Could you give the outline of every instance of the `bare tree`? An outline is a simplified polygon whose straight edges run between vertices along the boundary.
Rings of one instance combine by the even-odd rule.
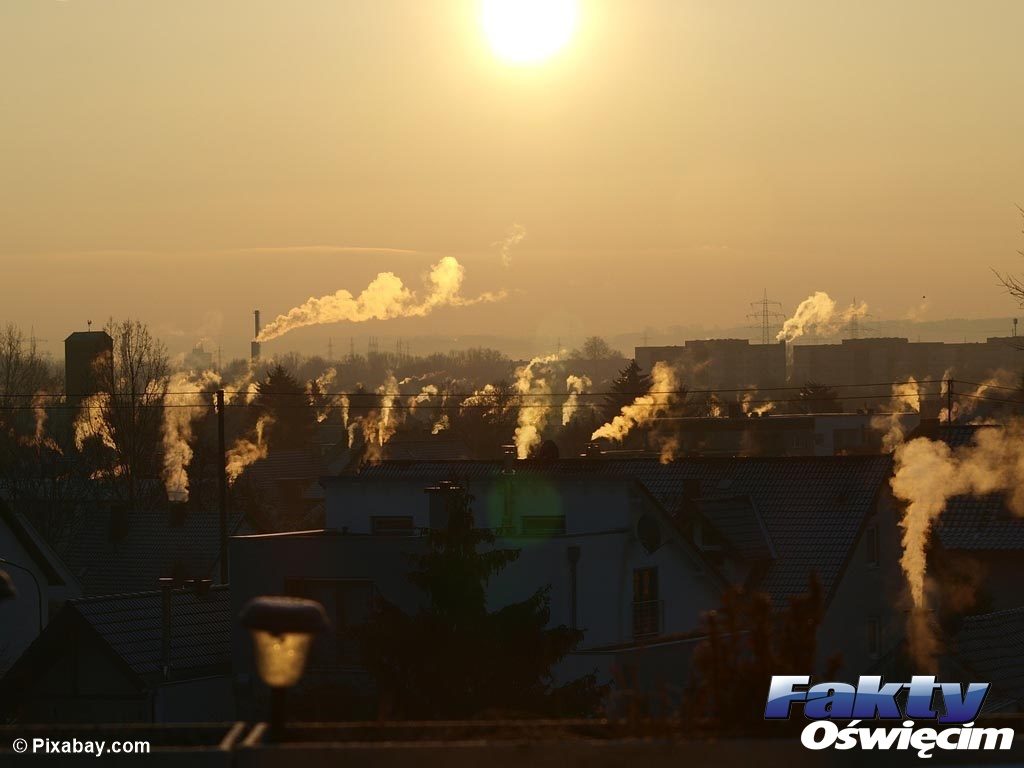
[[[1024,279],[1009,273],[1003,273],[993,270],[999,281],[1009,294],[1017,300],[1020,305],[1024,306]],[[1024,222],[1024,207],[1017,206],[1023,220]],[[1024,257],[1024,248],[1017,252]]]
[[[13,324],[7,324],[0,333],[0,414],[16,407],[24,407],[31,404],[34,396],[39,392],[52,385],[53,381],[52,371],[46,360],[39,354],[34,339],[26,338],[23,332]]]
[[[107,360],[101,359],[98,379],[103,394],[96,405],[110,433],[117,474],[122,478],[127,489],[129,509],[135,508],[138,479],[155,473],[159,458],[163,402],[167,391],[170,363],[165,344],[150,333],[148,326],[137,320],[115,321],[111,318],[105,329],[113,340],[113,356]]]
[[[622,358],[621,352],[613,349],[605,339],[599,336],[589,336],[584,342],[581,348],[573,350],[570,354],[571,359],[592,361]]]

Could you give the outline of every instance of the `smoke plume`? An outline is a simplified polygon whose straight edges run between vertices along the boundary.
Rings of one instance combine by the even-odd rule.
[[[596,430],[592,435],[591,440],[604,438],[621,443],[633,428],[647,425],[660,415],[669,411],[674,401],[678,385],[674,369],[664,362],[657,362],[651,371],[652,383],[647,394],[639,396],[630,404],[622,407],[620,414]]]
[[[897,382],[892,385],[892,392],[888,404],[888,413],[877,414],[871,418],[871,428],[885,432],[882,438],[882,449],[887,453],[893,452],[905,440],[906,432],[903,414],[912,413],[920,413],[922,394],[922,389],[914,377],[910,375],[906,382]]]
[[[238,439],[228,451],[226,461],[229,484],[234,484],[245,468],[268,455],[268,446],[265,440],[265,429],[274,421],[270,415],[263,415],[258,418],[255,428],[255,440],[251,440],[247,437]]]
[[[562,425],[565,426],[571,423],[579,408],[579,396],[585,393],[589,389],[592,384],[591,378],[584,376],[568,375],[566,381],[566,385],[568,396],[562,408]]]
[[[256,340],[262,342],[277,338],[295,329],[307,326],[341,322],[363,322],[374,319],[383,320],[404,317],[422,317],[442,306],[466,306],[482,302],[494,301],[504,298],[504,293],[485,293],[471,300],[460,295],[465,269],[454,257],[446,256],[433,266],[428,274],[426,295],[420,299],[404,285],[401,279],[391,272],[382,272],[357,296],[344,289],[319,298],[311,298],[301,305],[276,318],[263,329]]]
[[[561,352],[550,355],[531,359],[526,365],[518,367],[515,372],[515,389],[519,396],[518,424],[514,436],[518,459],[526,459],[533,448],[541,443],[543,430],[546,426],[550,404],[551,389],[546,377],[549,372],[544,369],[551,364],[561,359]],[[545,377],[538,376],[539,370]]]
[[[116,444],[114,440],[112,430],[104,415],[106,408],[109,407],[110,397],[109,393],[99,393],[86,397],[81,403],[73,425],[74,441],[77,449],[81,452],[87,440],[94,437],[100,439],[103,445],[112,450],[116,450]]]
[[[526,230],[520,224],[513,224],[502,239],[492,244],[499,247],[502,264],[506,268],[511,265],[511,250],[526,237]]]
[[[946,443],[919,438],[899,446],[895,453],[895,471],[891,484],[896,497],[907,503],[901,525],[903,532],[901,565],[906,576],[915,610],[922,615],[926,610],[925,578],[927,570],[927,548],[930,531],[945,509],[950,498],[963,494],[978,495],[999,492],[1006,494],[1008,505],[1015,514],[1024,514],[1024,428],[1019,420],[1003,428],[978,429],[973,444],[953,450]],[[921,633],[930,625],[918,617],[907,626],[910,633]],[[933,638],[911,636],[912,644],[924,648],[936,645]]]
[[[214,403],[210,389],[220,384],[219,374],[207,371],[194,378],[189,374],[180,372],[172,375],[168,383],[168,391],[164,398],[162,432],[163,454],[163,466],[162,475],[168,498],[174,501],[187,501],[189,497],[189,483],[188,468],[194,455],[191,445],[193,434],[193,424],[210,410]]]
[[[827,335],[835,332],[844,324],[856,318],[865,317],[868,307],[864,301],[838,312],[836,302],[826,292],[817,291],[799,304],[792,317],[786,320],[776,339],[791,342],[813,329],[818,332]]]

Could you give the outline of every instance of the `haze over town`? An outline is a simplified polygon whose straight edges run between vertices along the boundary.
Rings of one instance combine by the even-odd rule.
[[[380,271],[393,271],[414,288],[437,259],[452,255],[465,265],[467,293],[507,290],[506,300],[390,324],[294,333],[287,347],[322,354],[329,335],[436,336],[443,350],[467,333],[524,338],[544,350],[557,340],[685,327],[741,327],[748,303],[767,293],[789,311],[814,290],[825,290],[842,302],[865,299],[878,320],[1005,317],[1017,308],[1000,300],[990,271],[1019,267],[1022,133],[1016,32],[1024,23],[1020,3],[992,2],[980,9],[959,3],[751,3],[709,7],[671,1],[589,4],[567,48],[537,67],[512,67],[490,53],[469,0],[348,4],[313,0],[296,9],[281,3],[189,0],[146,6],[121,2],[11,2],[0,6],[5,182],[0,189],[0,254],[5,266],[4,318],[34,329],[54,353],[67,330],[114,315],[143,318],[179,352],[204,336],[230,356],[243,355],[255,306],[270,318],[313,296],[362,288]],[[498,244],[515,224],[527,232],[505,266]]]

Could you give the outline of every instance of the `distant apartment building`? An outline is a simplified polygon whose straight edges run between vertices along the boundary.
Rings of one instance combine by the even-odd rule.
[[[686,340],[682,346],[644,346],[635,348],[635,360],[642,369],[649,372],[657,361],[667,362],[678,366],[683,374],[684,382],[689,389],[738,390],[753,388],[761,391],[786,386],[786,346],[784,342],[773,344],[753,344],[747,339]]]
[[[810,381],[835,387],[845,385],[866,385],[905,380],[909,375],[920,381],[952,378],[963,381],[981,382],[1001,371],[1018,375],[1024,362],[1024,341],[1015,337],[991,337],[982,343],[911,342],[905,338],[879,338],[845,339],[839,344],[821,344],[793,345],[790,381],[798,386]]]
[[[753,413],[726,417],[683,417],[672,422],[671,429],[681,454],[689,457],[706,456],[819,456],[877,454],[882,452],[887,435],[907,435],[920,426],[920,414],[915,412],[895,413],[874,412],[861,409],[855,412],[798,414],[790,413],[757,415]]]

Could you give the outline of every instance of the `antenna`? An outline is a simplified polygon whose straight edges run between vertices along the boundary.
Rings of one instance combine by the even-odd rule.
[[[766,289],[764,289],[762,300],[750,303],[752,312],[747,315],[748,319],[756,323],[755,328],[759,326],[761,333],[761,344],[768,344],[774,341],[776,328],[786,317],[774,308],[782,309],[782,303],[768,299]]]

